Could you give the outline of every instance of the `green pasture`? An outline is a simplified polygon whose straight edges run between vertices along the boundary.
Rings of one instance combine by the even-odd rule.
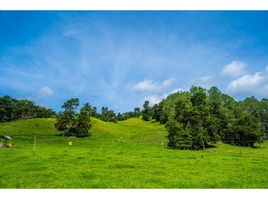
[[[180,150],[173,150],[166,147],[166,131],[164,126],[156,122],[146,122],[137,118],[115,123],[104,122],[97,119],[92,119],[93,127],[90,131],[90,137],[84,138],[63,138],[54,127],[55,119],[50,119],[32,119],[9,122],[0,124],[0,134],[10,135],[14,139],[7,143],[12,143],[13,148],[0,148],[0,188],[268,188],[268,141],[264,142],[261,146],[254,148],[240,147],[219,143],[213,148],[198,151]]]

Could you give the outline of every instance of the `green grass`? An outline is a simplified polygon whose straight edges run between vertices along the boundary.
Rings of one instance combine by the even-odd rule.
[[[13,137],[12,143],[17,146],[13,148],[0,148],[0,188],[268,188],[268,145],[267,141],[258,148],[238,147],[220,143],[214,148],[198,151],[185,151],[166,149],[166,132],[164,126],[151,122],[145,122],[140,119],[131,119],[114,124],[94,119],[90,138],[62,138],[54,128],[55,119],[28,119],[0,124],[0,134],[6,134]],[[37,139],[36,149],[34,152],[34,135]],[[68,145],[69,141],[73,142],[72,146]]]

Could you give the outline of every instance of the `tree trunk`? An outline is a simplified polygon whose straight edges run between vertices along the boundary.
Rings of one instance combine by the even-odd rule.
[[[205,149],[204,140],[202,138],[202,143],[203,149]]]

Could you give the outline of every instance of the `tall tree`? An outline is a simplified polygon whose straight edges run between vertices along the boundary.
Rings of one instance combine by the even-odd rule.
[[[14,119],[16,119],[16,113],[15,109],[16,109],[17,100],[14,99],[9,96],[4,96],[0,98],[0,122],[10,121]]]
[[[200,87],[195,87],[193,86],[190,91],[191,93],[191,99],[192,107],[189,127],[188,128],[191,134],[193,139],[192,148],[193,149],[205,148],[211,140],[211,139],[206,128],[206,119],[209,113],[208,101],[205,89],[204,89]]]
[[[141,114],[141,109],[139,107],[135,107],[137,108],[134,108],[134,111],[135,117],[139,117]]]
[[[186,99],[182,98],[177,101],[173,110],[166,124],[166,128],[168,132],[168,136],[167,136],[169,140],[168,145],[169,147],[179,149],[191,149],[192,147],[192,143],[193,143],[191,134],[189,130],[190,120],[192,107],[191,102]]]
[[[151,115],[152,115],[151,109],[149,105],[149,101],[146,100],[143,105],[142,115],[142,119],[146,121],[149,121],[151,119]]]
[[[230,138],[229,139],[228,143],[235,144],[233,145],[248,146],[253,147],[256,142],[259,143],[262,141],[262,136],[260,131],[260,127],[258,124],[258,120],[254,117],[245,112],[241,112],[241,114],[234,122],[230,124],[231,133],[232,133]]]
[[[65,109],[64,112],[60,113],[57,117],[57,121],[55,125],[56,128],[60,131],[62,131],[64,136],[66,135],[70,135],[70,128],[71,130],[74,125],[75,119],[75,111],[76,109],[79,105],[79,99],[77,98],[73,98],[69,100],[65,101],[62,107],[63,108]]]
[[[267,139],[268,137],[268,99],[262,99],[260,103],[261,105],[260,119],[261,123],[261,129],[264,135],[264,138]]]
[[[65,111],[68,111],[75,112],[75,111],[79,105],[79,99],[77,98],[72,98],[70,99],[65,102],[64,103],[62,107],[63,109],[64,107]]]
[[[208,134],[211,140],[211,142],[215,143],[220,140],[220,136],[222,131],[221,122],[222,117],[223,113],[222,114],[223,108],[223,102],[222,97],[221,99],[222,94],[218,88],[214,86],[208,90],[208,102],[209,112],[206,118],[206,125]]]
[[[86,137],[89,135],[89,131],[91,128],[92,127],[91,122],[91,117],[90,119],[91,111],[91,107],[89,103],[86,103],[80,110],[80,112],[77,119],[76,118],[73,120],[71,128],[68,130],[68,134],[71,135],[78,137]]]
[[[125,120],[124,116],[119,112],[117,115],[117,120],[120,121]]]
[[[102,107],[101,112],[101,118],[103,121],[110,122],[117,122],[117,120],[116,115],[114,111],[109,109],[108,107]]]
[[[57,122],[55,126],[58,130],[63,132],[64,136],[68,136],[85,137],[89,135],[89,130],[92,126],[91,123],[91,119],[90,117],[92,113],[92,109],[89,103],[87,103],[80,109],[80,113],[77,115],[75,111],[76,109],[79,105],[79,99],[75,99],[73,98],[67,101],[66,101],[62,107],[63,108],[65,109],[63,113],[60,113],[57,117]]]

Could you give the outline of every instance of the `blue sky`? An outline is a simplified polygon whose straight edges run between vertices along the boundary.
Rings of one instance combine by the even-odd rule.
[[[0,96],[7,95],[20,99],[25,98],[30,99],[38,104],[52,108],[58,111],[65,100],[74,97],[79,97],[81,104],[88,102],[97,107],[106,106],[120,112],[132,110],[135,106],[140,106],[147,99],[152,103],[156,103],[174,91],[187,90],[193,85],[198,85],[208,88],[214,85],[220,88],[224,92],[238,99],[253,95],[258,98],[268,98],[268,43],[268,12],[254,11],[150,11],[137,12],[129,11],[23,11],[0,11]]]

